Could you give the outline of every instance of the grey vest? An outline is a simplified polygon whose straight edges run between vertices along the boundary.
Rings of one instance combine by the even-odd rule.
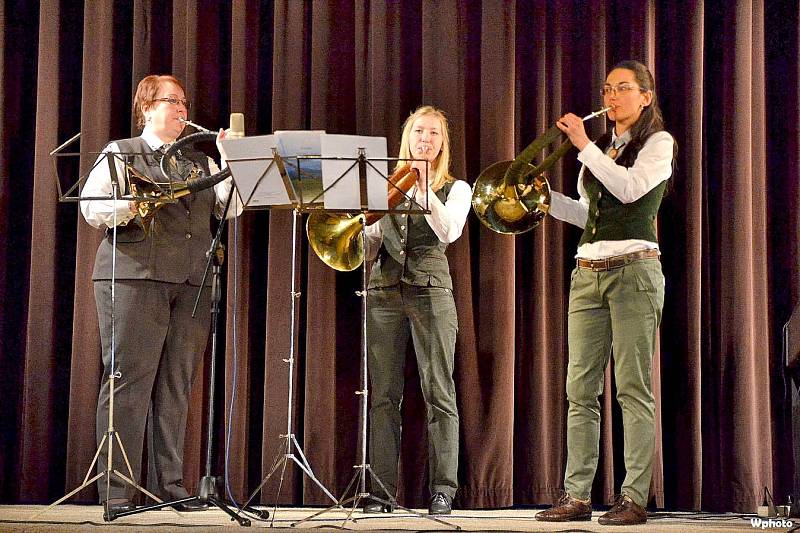
[[[181,198],[175,203],[161,208],[157,212],[146,235],[137,219],[117,228],[116,279],[148,279],[162,282],[200,284],[206,263],[205,253],[211,244],[211,216],[217,198],[212,188]],[[115,141],[122,152],[149,154],[142,156],[135,156],[132,165],[137,171],[163,182],[156,159],[149,155],[153,152],[142,137]],[[97,251],[92,280],[111,280],[112,252],[112,230],[108,229]],[[184,151],[183,155],[209,174],[207,158],[200,152]]]
[[[441,242],[426,221],[424,215],[410,215],[396,214],[384,216],[380,221],[383,237],[383,242],[370,276],[369,288],[375,288],[395,286],[401,282],[412,285],[439,287],[452,289],[452,282],[449,271],[449,265],[445,252],[447,244]],[[441,201],[445,202],[453,183],[449,181],[436,194]],[[400,209],[409,207],[409,201],[399,205]]]

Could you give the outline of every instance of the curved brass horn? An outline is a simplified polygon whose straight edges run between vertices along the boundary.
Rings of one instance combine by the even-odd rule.
[[[386,213],[368,213],[364,215],[337,214],[315,211],[308,218],[306,228],[308,239],[313,250],[320,259],[330,267],[340,271],[352,271],[359,267],[364,260],[365,251],[361,237],[361,229],[366,225],[371,225],[383,217]],[[387,185],[388,202],[389,208],[393,209],[403,201],[406,195],[416,182],[419,175],[418,171],[406,163],[396,170],[388,179]]]
[[[532,229],[541,223],[550,207],[550,186],[544,175],[572,146],[571,141],[566,141],[537,165],[532,164],[533,159],[563,134],[557,126],[553,126],[535,140],[512,161],[503,161],[490,165],[481,173],[473,186],[472,205],[474,211],[482,223],[493,231],[505,234],[520,234]],[[612,108],[608,107],[584,117],[584,121],[601,115]]]
[[[160,158],[159,165],[162,174],[167,181],[157,181],[139,172],[130,164],[126,163],[130,194],[136,199],[137,213],[141,219],[142,225],[147,229],[159,209],[167,205],[176,203],[179,198],[192,194],[213,186],[227,178],[230,174],[230,169],[226,168],[210,176],[204,175],[203,171],[197,166],[192,167],[187,176],[182,175],[178,172],[177,157],[180,150],[200,142],[212,141],[216,139],[217,134],[190,121],[183,119],[179,120],[194,127],[201,131],[180,138],[169,147]]]
[[[319,211],[311,214],[308,219],[306,228],[309,242],[313,250],[322,261],[332,268],[339,271],[352,271],[359,267],[364,260],[365,253],[361,233],[362,228],[365,224],[363,215],[336,214]]]

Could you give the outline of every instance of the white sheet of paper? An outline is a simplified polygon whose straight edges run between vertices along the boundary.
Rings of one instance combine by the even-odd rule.
[[[291,201],[277,166],[273,162],[273,155],[272,148],[277,146],[277,141],[274,135],[265,135],[231,139],[225,139],[221,140],[223,156],[226,159],[240,196],[245,203],[245,208],[253,207],[290,204]]]
[[[364,148],[366,158],[387,158],[387,142],[385,137],[376,137],[326,134],[321,136],[321,149],[323,157],[340,157],[349,159],[337,160],[322,160],[322,182],[326,192],[324,196],[324,205],[326,209],[356,210],[361,208],[358,165],[355,159],[359,154],[359,148]],[[388,161],[372,161],[367,164],[367,197],[369,209],[382,210],[388,209],[387,184],[385,177],[388,173]]]
[[[321,155],[320,146],[320,139],[325,130],[287,130],[285,131],[276,131],[275,135],[279,154],[285,158],[284,163],[287,174],[292,181],[298,179],[298,163],[302,172],[302,179],[320,179],[320,159],[303,159],[298,162],[295,156],[317,156]]]

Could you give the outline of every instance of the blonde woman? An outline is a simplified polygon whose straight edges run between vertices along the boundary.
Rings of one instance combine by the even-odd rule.
[[[466,182],[454,179],[449,172],[450,153],[448,125],[444,112],[430,106],[422,106],[409,116],[404,124],[399,157],[419,159],[412,164],[420,171],[420,177],[410,194],[422,207],[428,203],[431,213],[426,215],[404,214],[387,215],[367,229],[369,248],[378,255],[369,280],[367,327],[371,392],[370,425],[370,465],[385,487],[388,495],[374,482],[373,495],[390,503],[369,499],[364,507],[365,512],[392,512],[395,502],[401,432],[401,404],[404,386],[404,367],[407,344],[411,338],[416,355],[426,410],[430,491],[429,514],[449,514],[457,487],[459,420],[453,376],[457,323],[457,317],[448,262],[445,252],[447,245],[460,237],[470,208],[471,190]],[[407,201],[400,206],[408,208],[412,205]]]

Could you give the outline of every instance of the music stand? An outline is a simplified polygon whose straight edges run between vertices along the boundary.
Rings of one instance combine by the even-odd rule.
[[[450,523],[435,516],[427,515],[398,504],[395,496],[390,493],[382,481],[367,462],[367,411],[369,391],[368,374],[367,309],[368,287],[367,260],[366,256],[362,264],[361,290],[355,293],[361,297],[361,332],[362,336],[360,366],[360,389],[355,392],[359,397],[359,463],[353,466],[355,471],[342,495],[335,504],[317,512],[299,521],[292,523],[292,527],[315,518],[330,511],[352,503],[343,522],[342,527],[350,520],[357,521],[351,517],[362,501],[366,499],[373,500],[450,527],[460,531],[461,527]],[[368,200],[368,175],[372,169],[376,171],[388,186],[397,186],[374,165],[380,161],[396,161],[405,159],[380,157],[374,158],[366,157],[365,149],[360,147],[356,158],[340,157],[303,157],[309,159],[352,161],[339,176],[316,197],[311,201],[312,206],[323,195],[338,185],[352,169],[356,169],[358,174],[360,207],[356,209],[335,209],[336,212],[362,215],[360,234],[365,255],[367,251],[367,243],[365,215],[368,211],[390,213],[430,213],[426,206],[421,206],[405,192],[401,191],[405,197],[414,206],[409,209],[371,209]],[[367,473],[369,474],[373,491],[377,484],[386,498],[376,496],[366,490]],[[348,496],[353,488],[353,494]]]
[[[246,501],[239,513],[250,505],[257,494],[280,469],[280,480],[270,523],[274,524],[278,501],[288,461],[293,462],[335,503],[336,499],[316,476],[294,433],[294,390],[295,362],[297,355],[298,300],[302,294],[298,288],[298,222],[303,210],[303,186],[290,178],[282,157],[278,153],[278,139],[274,134],[240,139],[224,139],[222,143],[228,165],[237,188],[243,196],[244,209],[293,209],[292,230],[291,306],[290,347],[288,357],[282,360],[287,364],[287,410],[286,433],[278,436],[282,442],[267,474]],[[295,168],[299,171],[299,163]]]
[[[76,203],[95,200],[111,200],[115,203],[120,200],[131,201],[144,201],[152,198],[128,195],[123,198],[119,196],[119,183],[118,164],[127,175],[133,157],[149,155],[136,152],[61,152],[80,137],[80,131],[51,152],[54,162],[59,202],[68,203]],[[109,499],[111,476],[115,475],[124,482],[161,504],[162,500],[134,481],[135,477],[120,436],[114,428],[114,398],[117,379],[121,377],[120,371],[116,369],[115,293],[116,279],[117,223],[116,210],[114,210],[111,232],[112,237],[111,286],[111,329],[109,385],[109,404],[107,428],[99,444],[82,483],[77,487],[31,517],[35,519],[101,478],[106,478],[106,499],[103,503],[105,521],[111,521],[121,514],[112,511]],[[89,170],[80,176],[72,186],[63,192],[58,166],[59,158],[74,158],[82,155],[96,156],[95,162]],[[91,173],[103,160],[108,164],[111,181],[112,191],[110,196],[84,197],[80,195],[81,185],[85,183]],[[128,477],[113,467],[113,453],[115,441],[118,445],[127,467]],[[90,478],[101,451],[107,445],[106,469]]]

